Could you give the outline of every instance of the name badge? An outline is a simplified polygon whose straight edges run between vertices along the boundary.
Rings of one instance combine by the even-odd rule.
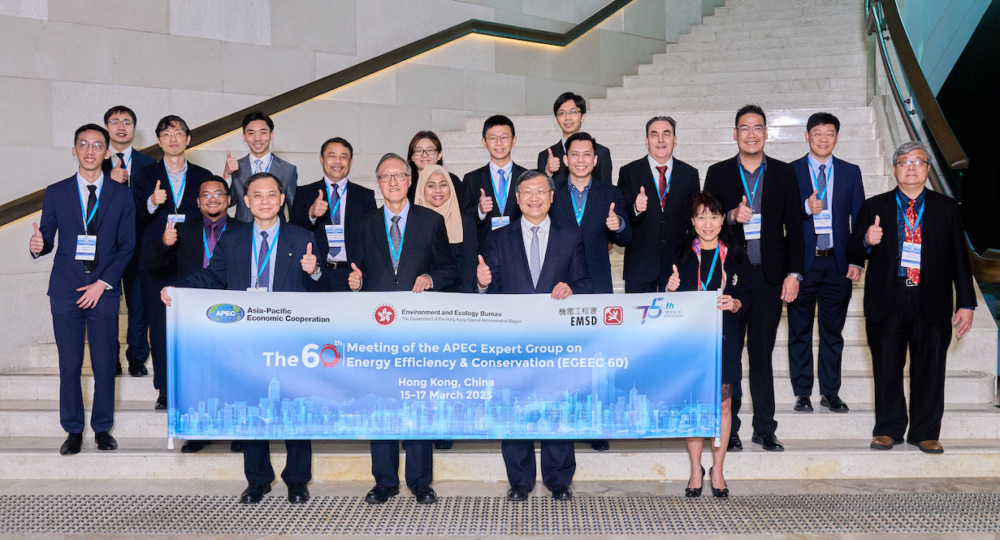
[[[75,260],[84,261],[94,261],[96,256],[97,236],[78,235],[77,239]]]
[[[345,240],[344,225],[326,225],[325,227],[329,248],[339,248],[343,249],[345,246]]]
[[[177,224],[185,222],[186,215],[182,214],[168,214],[167,221],[168,227],[176,227]]]
[[[904,242],[903,245],[901,265],[906,268],[920,269],[921,244],[918,244],[910,242]]]
[[[819,235],[825,235],[832,234],[832,212],[828,209],[826,210],[822,210],[820,213],[813,216],[815,233]]]
[[[758,213],[754,213],[749,221],[743,225],[745,238],[747,240],[758,240],[761,238],[762,216]]]
[[[493,217],[491,221],[492,225],[492,231],[506,226],[510,224],[510,216],[501,216],[499,217]]]
[[[250,288],[246,288],[247,292],[268,292],[268,289],[265,287],[248,287]]]

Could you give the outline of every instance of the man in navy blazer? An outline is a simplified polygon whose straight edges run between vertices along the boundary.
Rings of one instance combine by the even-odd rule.
[[[95,124],[88,124],[76,129],[72,153],[78,160],[78,174],[49,186],[45,191],[40,227],[37,223],[28,248],[34,258],[52,252],[57,232],[59,236],[48,288],[55,338],[58,350],[60,385],[60,424],[69,435],[59,450],[62,455],[77,454],[81,449],[85,418],[81,379],[85,334],[90,346],[90,360],[94,378],[94,391],[91,424],[99,450],[115,450],[118,444],[110,433],[114,423],[116,347],[122,276],[132,257],[135,246],[134,204],[128,188],[106,178],[101,169],[103,160],[108,158],[110,137],[105,129]]]
[[[107,177],[132,189],[131,175],[156,162],[153,158],[133,148],[137,117],[128,106],[118,105],[107,110],[104,115],[104,124],[109,133],[111,157],[103,161],[102,170]],[[133,256],[122,278],[122,290],[128,312],[126,360],[129,374],[135,377],[148,375],[145,363],[150,354],[150,347],[147,336],[148,332],[148,324],[142,297],[142,289],[137,257]],[[121,355],[116,352],[116,373],[122,373],[121,365],[117,363]],[[141,238],[143,232],[137,227],[136,238]],[[120,351],[120,342],[116,342],[116,351]]]
[[[350,181],[348,177],[353,163],[353,147],[348,141],[340,137],[333,137],[323,143],[319,157],[325,178],[300,188],[300,196],[293,203],[289,218],[290,222],[313,232],[315,236],[315,245],[327,254],[325,260],[320,262],[325,266],[324,275],[332,291],[348,291],[347,278],[350,272],[349,256],[357,247],[353,245],[353,237],[361,218],[376,208],[374,192],[370,189]]]
[[[283,187],[278,179],[269,173],[256,173],[246,183],[245,202],[254,217],[253,223],[234,226],[221,235],[216,245],[208,267],[176,283],[177,287],[212,289],[297,292],[322,290],[322,269],[316,260],[325,254],[313,252],[313,235],[308,231],[279,219],[278,214],[284,203]],[[269,440],[248,440],[243,443],[244,469],[249,485],[240,496],[240,503],[258,503],[270,489],[275,477],[270,461]],[[311,479],[311,440],[286,440],[285,444],[287,452],[286,465],[281,477],[288,487],[288,500],[292,503],[304,503],[310,498],[307,485]],[[164,304],[170,305],[169,287],[160,291],[160,297]]]
[[[569,137],[579,132],[586,115],[586,102],[584,98],[572,92],[566,92],[557,97],[553,106],[554,115],[562,133],[562,139],[538,154],[536,169],[555,179],[557,184],[567,181],[569,169],[564,160],[568,150],[568,141]],[[593,177],[596,183],[603,183],[612,184],[612,165],[610,149],[595,142],[595,148],[594,153],[597,159],[597,164],[594,168]]]
[[[804,273],[798,296],[794,302],[788,304],[788,358],[791,383],[796,400],[793,410],[801,412],[812,412],[813,367],[812,334],[817,302],[819,306],[819,330],[820,342],[818,359],[821,405],[833,412],[848,412],[849,407],[839,396],[841,381],[841,363],[844,344],[842,333],[852,292],[852,283],[861,276],[861,266],[848,264],[846,253],[848,239],[864,198],[864,192],[860,167],[832,156],[839,134],[840,122],[833,114],[822,112],[811,115],[807,122],[806,137],[810,150],[808,154],[792,163],[798,184],[803,220]]]
[[[555,187],[554,180],[533,169],[522,174],[514,186],[522,217],[490,235],[477,268],[477,284],[480,292],[507,294],[550,294],[553,299],[563,299],[573,294],[589,294],[594,289],[587,266],[584,244],[579,228],[561,224],[549,217]],[[541,445],[542,478],[555,500],[570,500],[573,496],[570,486],[576,467],[573,440],[542,440]],[[536,476],[533,440],[503,440],[502,451],[510,486],[506,499],[513,501],[525,501],[533,489]]]
[[[241,221],[251,221],[253,217],[243,200],[245,182],[253,174],[260,172],[269,172],[278,178],[285,188],[286,198],[286,208],[290,208],[294,203],[297,184],[297,170],[296,166],[280,158],[271,152],[270,147],[273,141],[274,122],[270,117],[259,111],[246,114],[242,121],[242,138],[249,148],[249,154],[238,159],[232,157],[228,150],[222,178],[231,182],[231,190],[236,208],[235,217]]]
[[[483,246],[490,232],[505,226],[521,216],[514,190],[511,186],[526,169],[512,162],[511,153],[516,141],[514,125],[508,117],[501,115],[494,115],[485,120],[482,132],[482,143],[490,155],[490,163],[465,175],[462,182],[467,192],[466,201],[476,201],[476,214],[479,246]]]

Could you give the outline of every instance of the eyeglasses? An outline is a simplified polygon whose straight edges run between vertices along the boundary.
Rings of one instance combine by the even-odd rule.
[[[262,193],[256,192],[251,196],[251,200],[255,202],[271,201],[275,201],[279,198],[280,194],[278,191],[270,191],[272,192]]]
[[[486,137],[487,143],[494,144],[499,141],[506,144],[512,140],[512,137],[507,135],[498,136],[494,135]]]
[[[396,173],[394,174],[383,174],[377,177],[378,181],[383,184],[387,184],[393,181],[401,183],[410,177],[410,175],[406,173]]]
[[[206,200],[214,199],[219,200],[223,199],[227,195],[223,192],[213,192],[209,193],[208,192],[200,194],[200,197]]]
[[[413,156],[428,156],[437,154],[438,152],[437,148],[433,147],[429,147],[427,148],[415,148],[413,152]]]
[[[897,165],[906,168],[913,166],[914,167],[921,167],[930,163],[928,161],[920,160],[906,160],[904,161],[900,161],[895,164]]]
[[[114,126],[116,127],[120,126],[127,127],[133,126],[135,124],[130,120],[121,120],[113,119],[108,121],[108,125]]]
[[[572,109],[570,110],[560,110],[555,114],[560,119],[568,117],[575,117],[581,115],[581,110],[577,109]]]
[[[548,189],[538,189],[534,190],[519,190],[518,193],[525,197],[530,197],[539,196],[541,197],[549,193],[551,191]]]
[[[77,149],[81,151],[87,151],[88,149],[92,149],[97,152],[100,152],[106,149],[106,145],[102,142],[79,141],[76,145]]]
[[[765,129],[765,127],[761,125],[750,126],[743,125],[736,128],[741,136],[745,136],[751,132],[755,135],[762,135]]]

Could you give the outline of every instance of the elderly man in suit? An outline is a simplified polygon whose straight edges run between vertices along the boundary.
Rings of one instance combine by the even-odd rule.
[[[244,184],[251,175],[260,172],[268,172],[280,180],[285,188],[286,198],[286,208],[290,208],[294,203],[297,183],[297,167],[273,154],[270,147],[274,138],[274,123],[270,117],[259,111],[255,111],[246,115],[242,121],[242,138],[249,148],[249,154],[238,159],[232,157],[231,152],[227,151],[227,158],[222,177],[231,183],[231,189],[236,210],[235,217],[242,221],[250,221],[254,218],[244,201]]]
[[[583,97],[572,92],[565,92],[557,97],[553,106],[553,111],[558,125],[562,133],[562,139],[538,154],[536,169],[555,179],[557,183],[566,181],[569,174],[569,166],[563,161],[569,150],[568,141],[569,137],[581,131],[582,124],[586,116],[586,101]],[[611,184],[612,164],[610,150],[606,147],[595,142],[594,156],[598,159],[593,171],[593,178],[596,183],[602,183]]]

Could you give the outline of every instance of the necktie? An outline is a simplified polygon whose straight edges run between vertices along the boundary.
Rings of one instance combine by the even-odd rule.
[[[827,177],[825,173],[826,164],[820,164],[817,179],[817,192],[826,194]],[[817,249],[829,249],[831,242],[831,235],[825,234],[817,236]],[[829,209],[828,196],[824,196],[822,203],[823,210]]]
[[[262,160],[258,159],[254,161],[255,165],[255,173],[258,173],[262,171]]]
[[[657,166],[656,168],[659,173],[658,186],[658,190],[661,195],[660,200],[661,210],[665,209],[665,205],[667,193],[666,174],[667,166]]]
[[[87,203],[86,215],[84,217],[85,222],[90,217],[97,203],[96,186],[92,185],[88,185],[87,188],[89,192]],[[92,236],[96,235],[97,216],[95,214],[90,220],[86,227],[86,231],[87,235]],[[97,264],[96,253],[94,261],[83,261],[85,271],[89,272],[96,268]]]
[[[119,161],[119,167],[127,170],[127,166],[125,162],[125,157],[124,153],[117,153],[116,156],[118,157]]]
[[[911,199],[906,211],[906,217],[910,227],[905,227],[904,226],[905,236],[905,241],[917,244],[922,244],[921,226],[915,224],[917,217],[914,207],[915,201]],[[916,268],[907,268],[907,278],[918,285],[920,281],[920,270]],[[911,232],[911,227],[915,227]]]
[[[541,266],[540,259],[540,250],[538,236],[538,231],[541,226],[531,226],[532,236],[530,247],[529,267],[533,284],[536,287],[540,273]]]
[[[207,241],[207,247],[208,251],[204,254],[203,268],[207,268],[212,253],[214,253],[214,248],[217,242],[217,231],[218,221],[209,225],[209,233]]]
[[[267,239],[268,234],[265,230],[261,232],[262,239],[258,253],[258,269],[259,273],[257,286],[269,289],[270,275],[269,277],[270,267],[269,269],[270,263],[269,257],[267,257],[269,247]]]
[[[499,169],[498,172],[498,192],[496,195],[499,208],[501,214],[503,214],[506,202],[506,184],[505,173],[503,169]]]
[[[341,222],[339,208],[337,204],[340,198],[338,184],[334,183],[332,186],[332,191],[330,204],[331,222],[334,225],[339,225]],[[341,249],[340,247],[330,247],[328,256],[331,260],[340,253]]]
[[[393,266],[394,274],[398,269],[399,259],[394,256],[396,252],[392,250],[399,249],[401,250],[401,234],[398,223],[401,218],[401,216],[394,215],[391,219],[392,223],[390,230],[390,238],[392,245],[390,248],[393,256],[391,257]]]

